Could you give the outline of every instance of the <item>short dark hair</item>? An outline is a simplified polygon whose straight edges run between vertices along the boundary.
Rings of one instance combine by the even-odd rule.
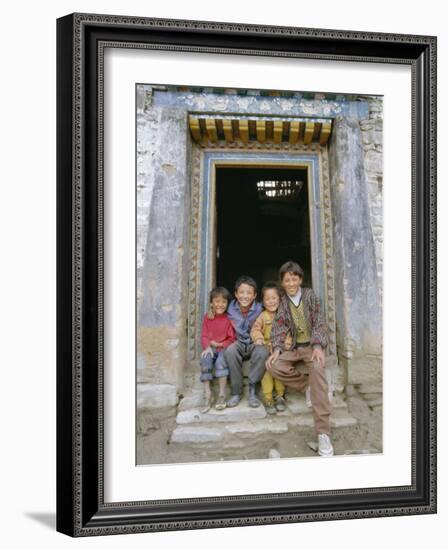
[[[280,267],[279,272],[279,280],[282,281],[285,274],[287,273],[291,273],[295,275],[300,276],[303,280],[304,276],[304,272],[300,265],[298,263],[291,261],[287,261]]]
[[[268,281],[270,282],[266,282],[262,288],[261,293],[261,299],[263,302],[265,292],[272,289],[276,290],[280,298],[281,296],[281,290],[277,284],[278,283],[276,283],[272,281]]]
[[[257,294],[258,290],[256,281],[251,277],[249,276],[243,275],[238,278],[235,283],[234,287],[234,291],[235,293],[242,284],[246,284],[252,287],[253,287],[255,294]]]
[[[211,303],[213,299],[217,297],[221,297],[227,300],[229,304],[232,299],[232,297],[230,293],[225,287],[220,286],[214,288],[210,291],[209,298],[209,302]]]

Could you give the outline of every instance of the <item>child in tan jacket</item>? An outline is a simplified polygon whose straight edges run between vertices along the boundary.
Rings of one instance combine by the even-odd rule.
[[[262,345],[267,347],[269,353],[272,353],[271,339],[271,330],[273,321],[280,303],[280,291],[278,287],[275,283],[268,283],[262,288],[261,296],[264,310],[257,318],[252,327],[250,335],[255,345]],[[261,381],[262,390],[264,398],[264,405],[268,414],[276,414],[277,411],[281,412],[285,410],[286,406],[284,397],[285,387],[282,382],[273,378],[272,374],[267,369]],[[272,393],[275,388],[275,401]]]

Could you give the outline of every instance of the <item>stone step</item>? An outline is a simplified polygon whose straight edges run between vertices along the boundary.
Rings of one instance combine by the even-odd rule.
[[[247,399],[243,398],[237,407],[231,408],[227,408],[221,411],[211,408],[208,412],[204,413],[201,412],[200,407],[179,411],[176,418],[176,422],[180,425],[198,423],[221,423],[238,422],[244,420],[250,420],[264,418],[267,416],[266,409],[262,406],[255,408],[249,407]]]
[[[310,412],[311,409],[307,406],[304,394],[296,392],[292,392],[287,394],[287,399],[286,399],[288,411],[293,414],[299,414],[303,413]],[[347,405],[343,398],[337,394],[332,398],[332,406],[333,410],[347,410]]]
[[[382,394],[383,393],[383,389],[382,384],[378,383],[372,383],[370,384],[361,384],[357,386],[357,390],[362,394],[378,393]]]
[[[209,443],[213,444],[218,442],[226,448],[241,448],[248,444],[248,440],[266,439],[267,437],[285,433],[288,431],[288,424],[286,423],[268,426],[264,425],[257,426],[250,423],[245,423],[240,423],[227,426],[223,425],[220,427],[208,427],[200,425],[196,426],[179,426],[174,429],[170,439],[170,443],[179,443],[200,444]]]
[[[382,399],[382,394],[380,393],[366,393],[364,394],[360,394],[364,400],[365,399],[367,401],[377,400]]]
[[[186,395],[181,399],[177,408],[178,412],[196,408],[200,408],[202,406],[204,399],[204,393],[202,388],[198,389],[193,389]]]
[[[300,433],[300,428],[311,429],[314,424],[312,414],[308,413],[288,417],[264,418],[236,421],[226,423],[221,421],[217,423],[209,418],[207,423],[177,425],[173,431],[169,443],[209,444],[223,443],[225,447],[242,447],[244,442],[250,440],[270,440],[274,436],[285,434],[291,429]],[[359,423],[354,417],[336,412],[331,416],[331,425],[333,429],[355,427]]]
[[[200,429],[190,426],[176,427],[172,434],[171,433],[170,443],[214,443],[222,441],[225,432],[222,429],[201,427]]]
[[[383,401],[382,398],[377,398],[379,399],[372,399],[366,400],[366,401],[370,408],[371,407],[380,407],[383,405]]]
[[[286,433],[289,427],[288,422],[284,419],[277,419],[267,418],[262,420],[251,422],[243,422],[226,425],[226,433],[240,437],[251,437],[266,434],[266,433],[279,434]]]
[[[178,413],[176,419],[177,424],[183,425],[197,423],[222,422],[222,423],[265,418],[268,416],[263,405],[257,408],[249,407],[247,398],[243,398],[236,408],[227,408],[221,411],[212,408],[206,413],[200,412],[203,405],[203,394],[199,391],[194,391],[182,399],[178,407]],[[311,414],[311,410],[306,404],[304,395],[296,392],[288,394],[286,401],[287,407],[286,412],[279,412],[274,416],[282,418],[307,414]],[[337,412],[342,413],[347,411],[347,405],[340,396],[336,395],[332,400],[333,412]]]
[[[330,423],[332,428],[344,428],[356,426],[358,423],[357,419],[347,414],[333,413],[331,416]],[[314,426],[314,422],[313,417],[311,413],[301,414],[294,417],[290,417],[288,420],[288,425],[296,427],[307,427],[311,428]]]

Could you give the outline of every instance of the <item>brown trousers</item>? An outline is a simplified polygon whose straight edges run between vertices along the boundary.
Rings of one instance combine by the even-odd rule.
[[[299,346],[293,350],[283,352],[277,360],[272,366],[271,370],[272,376],[282,382],[286,386],[302,392],[304,392],[309,384],[311,391],[311,397],[315,431],[318,433],[330,434],[330,420],[331,406],[328,394],[328,385],[325,372],[325,367],[315,361],[311,361],[311,357],[313,350],[311,346]],[[302,362],[308,372],[300,372],[299,367]]]

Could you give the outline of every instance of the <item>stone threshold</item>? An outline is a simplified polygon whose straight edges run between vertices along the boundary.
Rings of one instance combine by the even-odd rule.
[[[250,408],[245,396],[237,407],[224,409],[220,412],[213,408],[203,414],[200,409],[202,402],[202,391],[184,398],[179,405],[176,420],[176,425],[170,437],[170,443],[206,444],[211,443],[226,442],[226,447],[233,446],[240,447],[246,439],[261,439],[267,436],[286,434],[291,428],[295,433],[299,428],[309,429],[314,427],[312,412],[307,406],[303,395],[297,394],[290,394],[287,399],[287,408],[285,412],[278,412],[274,415],[268,415],[263,405],[257,408]],[[337,395],[333,401],[333,410],[331,418],[331,428],[347,428],[358,425],[358,420],[348,414],[346,403]]]

